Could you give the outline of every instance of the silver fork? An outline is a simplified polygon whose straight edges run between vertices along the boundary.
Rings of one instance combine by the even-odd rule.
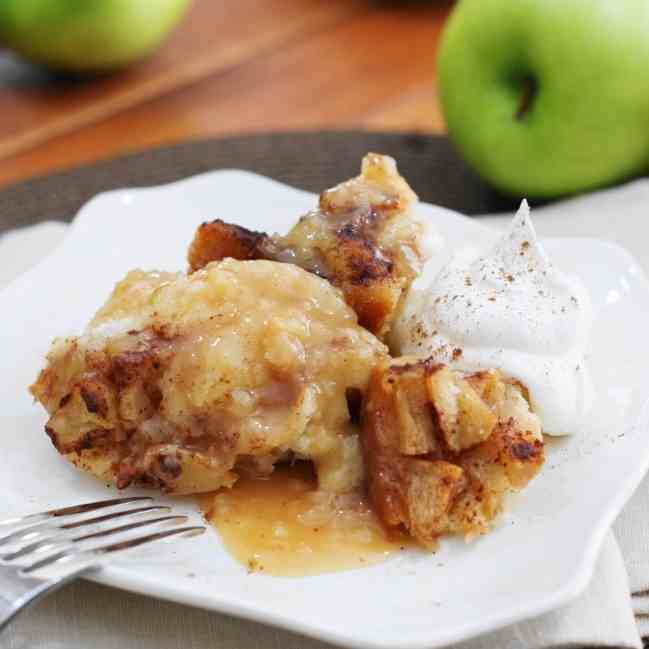
[[[168,514],[172,510],[166,506],[153,504],[151,497],[132,497],[100,501],[56,509],[25,516],[0,520],[0,632],[13,617],[33,602],[73,579],[100,570],[107,555],[171,537],[188,537],[202,534],[206,529],[202,526],[182,526],[188,520],[187,516]],[[120,519],[120,524],[112,526],[106,523]],[[104,509],[108,512],[97,512]]]

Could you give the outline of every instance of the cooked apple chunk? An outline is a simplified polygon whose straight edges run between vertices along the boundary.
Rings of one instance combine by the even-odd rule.
[[[296,458],[313,460],[322,490],[345,492],[362,482],[363,469],[358,431],[351,425],[347,395],[365,389],[373,366],[386,357],[386,349],[373,335],[358,325],[355,313],[329,283],[295,266],[269,261],[237,261],[231,259],[209,265],[191,275],[134,271],[127,275],[81,336],[56,341],[48,356],[48,363],[30,390],[51,416],[45,428],[57,450],[79,466],[122,487],[135,483],[157,487],[173,494],[199,493],[231,485],[240,473],[269,474],[278,460]]]
[[[386,527],[405,527],[416,540],[426,546],[434,547],[442,534],[459,533],[469,537],[484,533],[502,508],[507,492],[525,487],[539,470],[544,460],[543,442],[539,420],[530,410],[521,384],[507,380],[496,370],[466,375],[430,361],[405,358],[377,367],[373,372],[362,408],[362,434],[369,498]]]
[[[418,198],[400,175],[392,158],[376,154],[369,154],[363,159],[361,175],[324,192],[320,197],[318,208],[302,217],[288,234],[270,236],[218,220],[200,225],[189,250],[188,257],[191,272],[201,268],[207,263],[227,257],[239,259],[269,259],[295,264],[328,280],[343,291],[346,300],[358,314],[360,324],[381,338],[388,332],[398,304],[418,274],[428,255],[426,225],[413,214]]]

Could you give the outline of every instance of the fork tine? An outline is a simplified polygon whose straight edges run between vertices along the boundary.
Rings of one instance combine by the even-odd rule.
[[[6,545],[26,540],[31,536],[52,530],[70,530],[89,525],[96,524],[117,518],[125,517],[153,511],[170,511],[170,507],[161,505],[150,505],[145,507],[125,509],[110,513],[66,524],[51,526],[48,521],[43,521],[21,529],[6,535],[0,538],[0,546]]]
[[[199,526],[190,526],[152,533],[147,535],[122,541],[80,552],[74,551],[64,550],[49,556],[26,567],[22,568],[21,573],[27,575],[46,567],[61,562],[83,557],[99,556],[133,548],[152,542],[175,536],[185,536],[187,537],[196,536],[205,532],[205,527]]]
[[[129,509],[87,519],[65,524],[57,527],[63,530],[70,530],[107,521],[116,518],[154,511],[171,511],[170,506],[158,505],[151,505],[149,506]]]
[[[11,562],[43,549],[54,549],[58,546],[71,546],[74,544],[93,539],[121,533],[143,527],[161,523],[174,521],[179,524],[187,521],[189,517],[182,515],[171,515],[122,525],[104,530],[71,538],[64,538],[60,539],[56,536],[47,538],[27,545],[13,552],[0,556],[0,561],[7,563]]]
[[[160,517],[153,519],[127,524],[105,530],[103,530],[82,536],[74,538],[72,542],[79,542],[123,532],[158,523],[175,521],[178,523],[187,523],[188,517],[184,515],[172,515],[170,516]]]
[[[40,521],[56,517],[60,517],[79,514],[107,507],[123,504],[146,500],[152,500],[151,496],[143,496],[139,497],[128,497],[106,500],[92,502],[79,505],[60,508],[45,511],[31,514],[25,516],[0,519],[0,527]]]
[[[187,537],[196,536],[204,533],[206,528],[202,526],[189,526],[181,528],[153,533],[145,536],[114,543],[110,545],[97,548],[90,551],[94,554],[101,555],[133,548],[147,543],[182,534]]]

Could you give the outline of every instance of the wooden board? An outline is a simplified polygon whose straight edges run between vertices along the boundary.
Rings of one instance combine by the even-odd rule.
[[[439,34],[450,5],[436,2],[398,8],[361,0],[197,0],[179,28],[154,58],[113,76],[85,81],[62,80],[10,62],[0,66],[0,184],[101,158],[190,137],[256,131],[342,127],[384,128],[438,132],[444,128],[435,97],[434,60]]]

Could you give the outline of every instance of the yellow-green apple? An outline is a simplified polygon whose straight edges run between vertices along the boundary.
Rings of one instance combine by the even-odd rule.
[[[649,2],[645,0],[460,0],[445,27],[438,57],[438,78],[441,102],[449,134],[468,163],[486,180],[507,193],[545,198],[587,190],[623,179],[649,168]]]
[[[12,49],[29,60],[58,70],[85,73],[107,71],[120,67],[147,56],[156,48],[181,17],[188,4],[188,0],[0,0],[0,45]]]

